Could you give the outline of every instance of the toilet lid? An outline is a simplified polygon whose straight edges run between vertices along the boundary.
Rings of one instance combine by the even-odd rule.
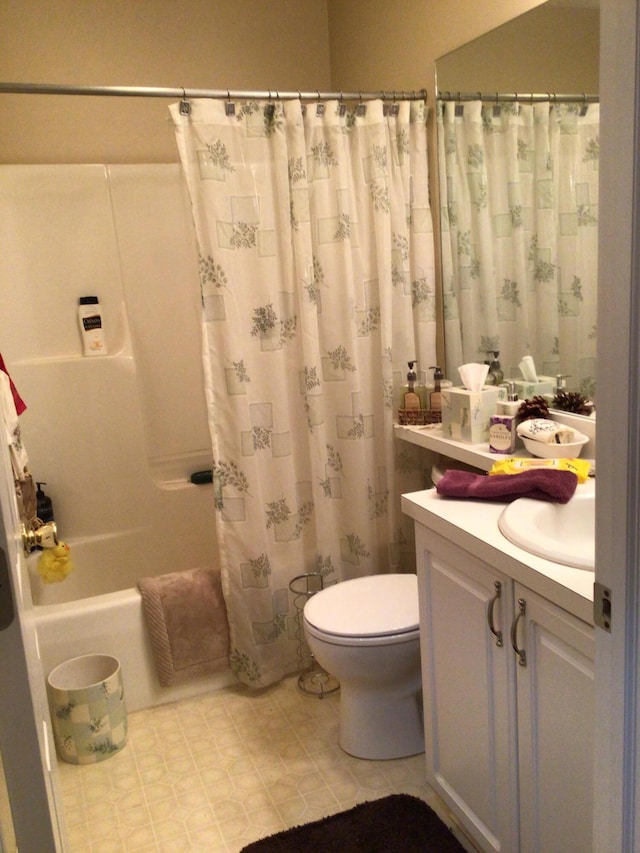
[[[419,624],[417,578],[415,574],[388,574],[364,577],[342,582],[325,589],[308,600],[304,609],[304,617],[309,623],[322,632],[345,636],[381,636],[398,634],[417,630]]]

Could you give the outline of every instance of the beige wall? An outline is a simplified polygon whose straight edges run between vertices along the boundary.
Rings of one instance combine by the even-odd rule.
[[[413,88],[426,88],[433,104],[435,62],[437,58],[512,18],[540,4],[540,0],[429,0],[328,0],[331,53],[331,68],[332,84],[338,89],[364,90],[372,87],[389,91]]]
[[[6,82],[171,87],[258,89],[329,89],[330,83],[328,28],[326,0],[2,0],[0,7],[0,80]],[[171,162],[178,158],[173,133],[168,121],[168,100],[17,95],[0,95],[0,163],[98,162],[102,163]]]
[[[568,93],[575,94],[599,92],[599,10],[591,8],[554,7],[544,4],[448,54],[437,62],[438,88],[440,92],[477,91],[490,92],[545,93]]]
[[[538,0],[384,0],[85,0],[4,0],[0,5],[0,81],[11,82],[253,89],[351,90],[428,88],[433,103],[434,61],[442,54],[538,4]],[[173,133],[167,118],[167,100],[0,95],[0,163],[86,162],[174,162],[177,157]]]

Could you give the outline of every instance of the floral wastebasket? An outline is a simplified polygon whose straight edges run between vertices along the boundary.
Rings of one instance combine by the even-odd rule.
[[[54,738],[59,756],[65,761],[74,764],[89,764],[104,760],[122,749],[127,741],[127,719],[120,663],[117,658],[103,654],[88,654],[71,659],[54,668],[48,676],[48,688]]]

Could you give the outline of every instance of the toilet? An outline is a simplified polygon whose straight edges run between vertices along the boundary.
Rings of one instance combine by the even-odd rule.
[[[324,589],[306,601],[303,614],[304,631],[310,649],[319,664],[340,681],[339,745],[350,755],[367,759],[390,759],[410,756],[424,752],[424,734],[422,705],[417,578],[415,574],[385,574],[347,580]]]

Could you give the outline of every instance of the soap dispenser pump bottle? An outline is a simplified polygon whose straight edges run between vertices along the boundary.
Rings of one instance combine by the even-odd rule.
[[[444,378],[444,374],[439,366],[429,368],[434,370],[434,387],[429,396],[429,402],[428,409],[439,412],[442,408],[442,395],[441,391],[442,387],[442,381]]]
[[[415,361],[409,361],[408,363],[409,371],[407,375],[408,389],[403,396],[403,408],[407,409],[418,410],[421,408],[420,403],[420,399],[418,395],[415,391],[415,383],[417,379],[417,375],[414,369]]]
[[[36,482],[37,487],[36,496],[37,504],[36,513],[39,520],[45,524],[54,521],[53,507],[51,498],[47,495],[41,487],[47,484],[43,482]]]
[[[497,406],[497,413],[510,415],[516,417],[521,405],[521,402],[515,389],[515,382],[510,380],[501,384],[506,388],[506,400],[498,401]]]
[[[498,386],[504,383],[504,374],[500,365],[499,359],[499,351],[492,351],[493,357],[489,366],[489,375],[493,376],[493,381],[486,384],[490,384]]]

